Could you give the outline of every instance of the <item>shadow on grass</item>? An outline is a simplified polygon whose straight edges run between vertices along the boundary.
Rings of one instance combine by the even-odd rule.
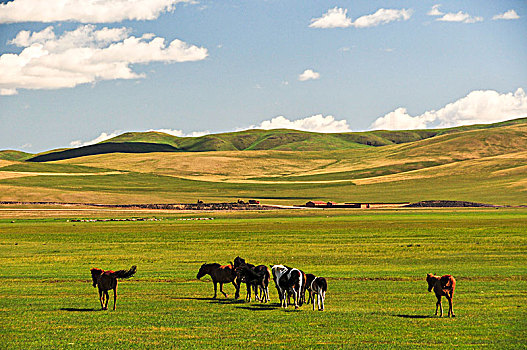
[[[431,318],[434,316],[424,315],[409,315],[400,314],[396,315],[393,315],[393,316],[402,318],[419,319],[424,319]]]
[[[71,311],[82,312],[88,312],[99,311],[102,309],[86,308],[62,308],[59,310],[64,311],[68,311],[73,312]]]
[[[277,303],[275,307],[271,304],[253,304],[255,305],[245,306],[236,306],[236,308],[254,311],[261,311],[272,310],[276,310],[279,306]]]
[[[211,297],[170,297],[170,299],[177,300],[195,300],[208,301],[217,300]]]
[[[209,303],[224,304],[238,304],[245,303],[245,301],[240,299],[208,299],[210,300]]]

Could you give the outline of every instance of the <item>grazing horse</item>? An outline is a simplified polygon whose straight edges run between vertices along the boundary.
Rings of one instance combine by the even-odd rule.
[[[315,275],[311,274],[307,273],[309,274],[306,274],[306,289],[308,293],[308,298],[307,303],[310,303],[311,301],[311,284],[316,277]]]
[[[116,308],[116,299],[117,279],[124,279],[132,277],[135,273],[137,269],[137,266],[132,266],[130,270],[120,270],[115,272],[110,270],[106,271],[96,268],[90,269],[93,283],[93,288],[98,287],[99,297],[100,302],[103,310],[108,310],[108,305],[109,297],[108,290],[113,289],[114,297],[114,301],[113,310],[117,309]]]
[[[426,278],[428,285],[428,292],[434,291],[437,299],[435,316],[440,308],[440,316],[441,318],[443,315],[442,301],[441,303],[442,296],[446,297],[449,303],[449,307],[448,316],[456,317],[453,310],[453,298],[456,282],[453,276],[449,275],[440,276],[436,276],[429,273]]]
[[[217,283],[221,284],[220,285],[220,291],[225,297],[229,297],[222,289],[224,283],[232,283],[237,290],[240,290],[236,283],[236,274],[234,268],[232,264],[228,265],[221,265],[217,263],[212,263],[210,264],[203,264],[200,268],[196,278],[199,279],[207,274],[210,275],[214,284],[214,294],[213,298],[216,298],[217,294]]]
[[[251,287],[253,287],[256,300],[260,300],[262,302],[266,302],[270,301],[268,287],[270,279],[270,273],[268,269],[265,265],[260,265],[255,267],[251,267],[250,264],[242,264],[236,268],[236,272],[239,280],[247,284],[247,292],[246,300],[251,301]],[[258,296],[258,287],[261,293],[260,298]]]
[[[320,311],[324,311],[325,294],[327,290],[327,280],[323,277],[315,277],[311,282],[308,288],[310,291],[310,297],[312,301],[313,306],[313,310],[315,310],[315,297],[317,297],[318,309]]]
[[[305,290],[305,274],[298,269],[294,268],[282,274],[282,275],[279,279],[279,285],[282,292],[281,305],[282,307],[287,308],[287,295],[288,293],[292,295],[295,308],[302,306],[303,300],[301,296],[301,292]]]
[[[278,294],[281,306],[283,302],[282,299],[283,292],[279,282],[281,277],[291,269],[291,268],[288,267],[283,265],[270,265],[273,277]]]

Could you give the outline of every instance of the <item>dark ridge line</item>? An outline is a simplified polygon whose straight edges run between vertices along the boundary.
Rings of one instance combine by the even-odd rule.
[[[163,144],[143,142],[109,142],[92,145],[72,149],[40,155],[32,158],[25,161],[32,162],[44,162],[68,159],[91,155],[115,153],[142,153],[165,152],[176,152],[180,151],[179,149],[167,144]]]

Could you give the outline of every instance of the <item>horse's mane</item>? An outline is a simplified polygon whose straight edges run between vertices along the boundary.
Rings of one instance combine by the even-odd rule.
[[[91,271],[92,276],[98,276],[104,272],[104,270],[97,268],[93,268],[89,271]]]

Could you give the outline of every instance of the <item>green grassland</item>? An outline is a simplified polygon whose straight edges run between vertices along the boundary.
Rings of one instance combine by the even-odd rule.
[[[243,348],[430,348],[439,349],[464,348],[525,349],[527,282],[527,209],[430,210],[330,210],[306,211],[158,213],[156,222],[67,222],[68,218],[85,216],[102,218],[152,216],[156,213],[106,212],[41,212],[36,216],[13,211],[0,211],[0,348],[36,349],[41,348]],[[272,284],[270,305],[232,300],[234,287],[224,286],[230,297],[211,300],[213,289],[209,277],[199,281],[194,278],[202,262],[229,263],[237,254],[256,264],[283,263],[328,278],[328,289],[325,312],[312,311],[310,306],[284,310],[277,305],[277,294]],[[136,276],[119,284],[117,311],[100,311],[96,291],[90,284],[89,268],[124,269],[134,264],[139,267]],[[458,280],[454,301],[456,318],[434,318],[435,297],[426,291],[425,275],[429,272],[454,275]],[[214,221],[178,221],[184,217],[215,217]]]

